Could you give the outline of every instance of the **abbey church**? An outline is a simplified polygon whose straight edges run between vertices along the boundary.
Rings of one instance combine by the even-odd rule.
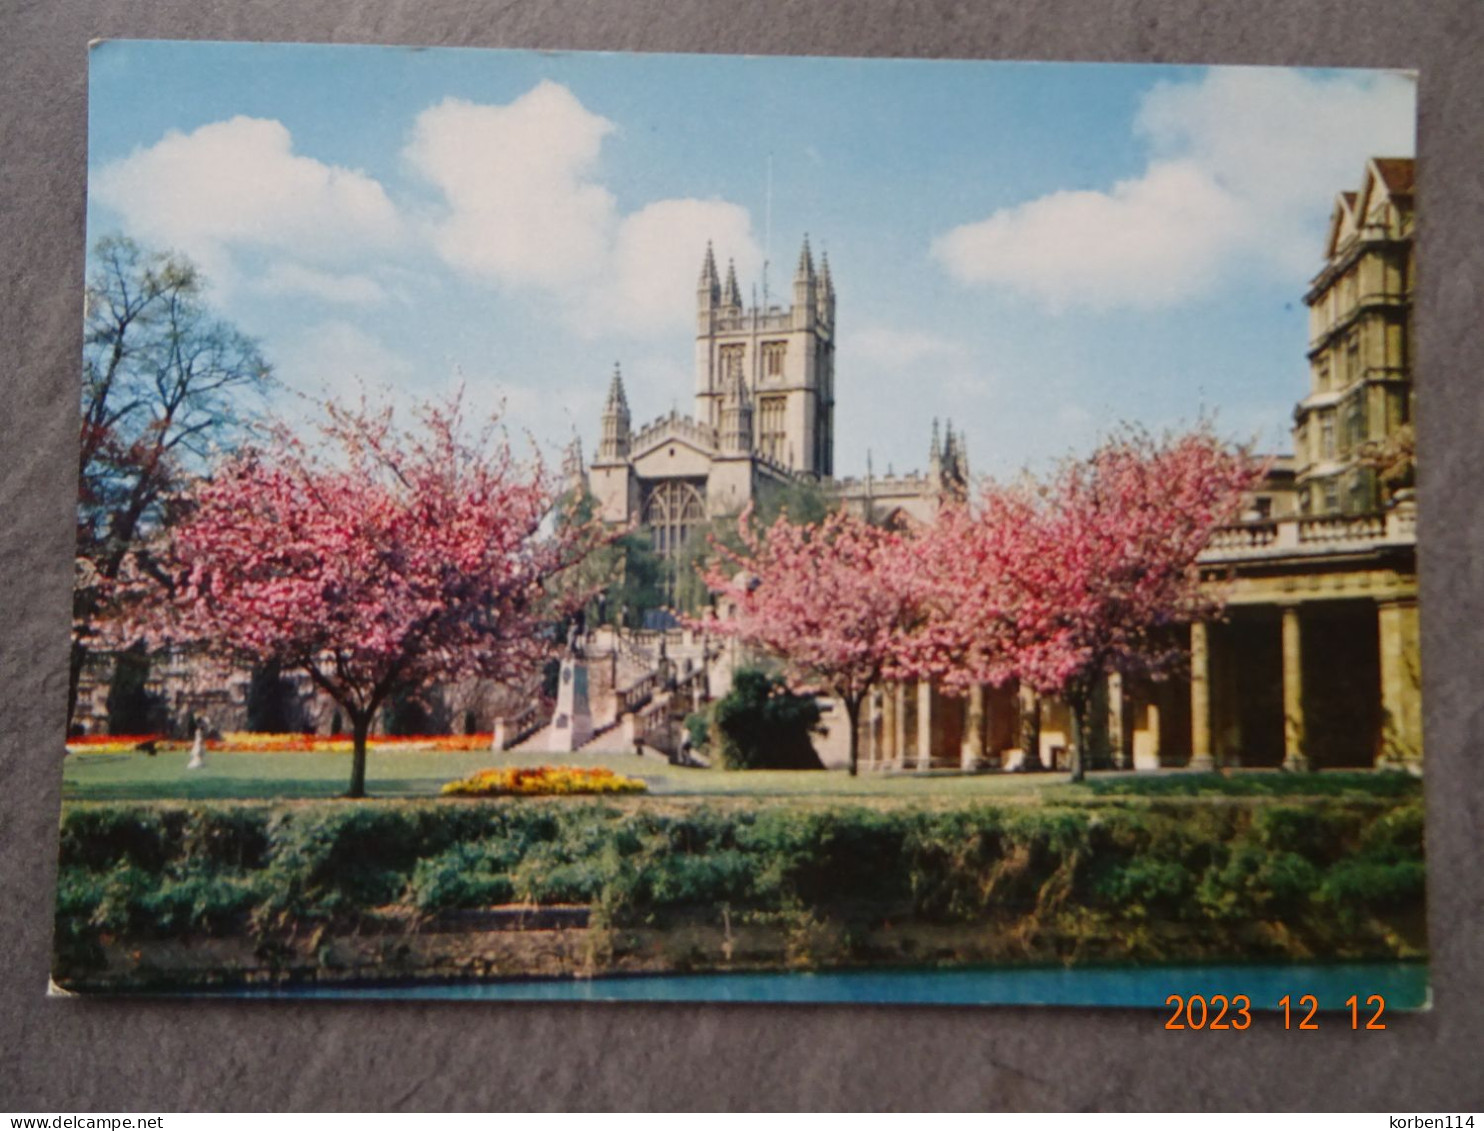
[[[792,305],[745,305],[733,264],[721,278],[712,247],[706,249],[697,286],[694,410],[690,416],[673,412],[635,428],[620,370],[615,367],[602,416],[599,444],[585,479],[605,522],[641,524],[659,555],[671,559],[702,526],[714,518],[736,514],[773,491],[801,481],[819,484],[857,513],[879,521],[929,521],[942,497],[966,490],[969,476],[964,441],[949,428],[943,437],[934,421],[926,473],[843,479],[835,478],[836,294],[826,255],[817,267],[806,236],[792,280]]]

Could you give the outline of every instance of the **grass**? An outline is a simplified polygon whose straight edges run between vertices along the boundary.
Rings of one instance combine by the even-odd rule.
[[[853,779],[842,771],[732,771],[673,767],[660,758],[629,755],[462,752],[372,752],[367,759],[367,787],[371,796],[389,799],[435,797],[443,784],[484,768],[549,764],[600,766],[647,781],[650,796],[678,799],[856,799],[864,802],[1073,801],[1102,797],[1235,796],[1260,797],[1333,796],[1420,796],[1420,783],[1404,775],[1336,772],[1313,775],[1241,772],[1229,776],[1175,772],[1152,774],[1095,774],[1082,786],[1069,785],[1064,774],[863,774]],[[68,801],[322,799],[343,795],[350,777],[350,754],[230,752],[209,753],[204,770],[187,771],[187,752],[68,755],[64,763],[63,796]]]

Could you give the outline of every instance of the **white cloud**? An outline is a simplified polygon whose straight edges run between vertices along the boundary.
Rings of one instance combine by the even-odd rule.
[[[842,352],[848,349],[853,357],[857,356],[853,364],[865,364],[884,369],[897,369],[925,362],[962,359],[966,351],[960,344],[930,333],[879,326],[867,326],[851,336],[849,343],[841,342]]]
[[[740,206],[719,200],[671,199],[655,202],[623,218],[618,225],[606,269],[580,305],[583,321],[597,330],[611,330],[641,336],[662,331],[693,315],[696,301],[696,282],[706,241],[712,240],[724,275],[727,257],[735,258],[739,279],[758,280],[763,255],[751,233],[749,212]]]
[[[1297,282],[1316,266],[1320,249],[1314,234],[1338,191],[1358,186],[1365,159],[1374,155],[1405,156],[1414,152],[1414,87],[1404,76],[1381,74],[1321,76],[1267,68],[1222,68],[1192,83],[1160,83],[1144,97],[1133,130],[1149,147],[1149,162],[1143,174],[1104,191],[1057,192],[948,231],[933,242],[933,254],[959,282],[999,285],[1024,292],[1050,306],[1163,308],[1212,292],[1234,267],[1255,265]]]
[[[235,267],[232,250],[265,250],[313,260],[338,258],[367,246],[385,246],[397,241],[401,227],[398,215],[379,182],[360,171],[329,165],[294,152],[290,132],[280,121],[239,116],[185,133],[171,130],[160,141],[102,167],[89,183],[97,199],[123,216],[127,232],[149,244],[180,250],[199,262],[223,284],[229,281]]]
[[[413,167],[444,194],[448,210],[432,224],[437,250],[451,265],[502,283],[558,287],[592,276],[601,264],[614,220],[615,203],[612,194],[590,178],[604,137],[615,128],[611,122],[586,110],[571,92],[559,84],[546,80],[507,106],[479,105],[451,97],[419,114],[404,155]]]
[[[280,347],[277,357],[277,375],[286,387],[320,399],[355,400],[364,392],[371,399],[383,398],[417,372],[411,361],[384,343],[380,338],[356,325],[340,320],[330,320],[316,325],[292,337]]]
[[[305,295],[333,303],[353,305],[380,305],[386,301],[387,295],[383,287],[374,279],[362,274],[328,272],[285,261],[270,265],[259,282],[260,288],[271,293]]]
[[[1220,267],[1231,228],[1245,224],[1240,204],[1191,162],[1153,165],[1141,179],[1118,183],[1111,192],[1060,192],[994,214],[986,220],[957,228],[935,241],[934,252],[954,276],[962,282],[1007,284],[1031,293],[1053,307],[1084,305],[1096,308],[1123,306],[1148,307],[1169,305],[1208,285]]]
[[[694,314],[694,281],[706,240],[714,241],[719,255],[734,254],[743,277],[754,277],[762,258],[745,208],[722,200],[664,199],[624,216],[598,176],[602,143],[618,127],[586,108],[565,86],[547,80],[507,105],[482,105],[451,98],[419,114],[404,155],[412,167],[442,194],[442,210],[428,221],[433,244],[446,263],[463,272],[501,286],[539,288],[558,297],[579,331],[618,332],[642,338],[681,325]]]

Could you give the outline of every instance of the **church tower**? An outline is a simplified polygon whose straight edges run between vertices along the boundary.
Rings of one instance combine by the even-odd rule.
[[[718,431],[725,447],[727,426],[735,426],[735,418],[722,421],[734,383],[740,382],[743,397],[741,415],[749,419],[749,447],[758,455],[789,470],[823,478],[833,476],[834,346],[835,295],[827,261],[817,271],[806,235],[792,282],[792,306],[773,305],[766,293],[758,305],[745,306],[733,263],[729,264],[724,284],[718,274],[713,250],[708,243],[697,288],[696,419]]]

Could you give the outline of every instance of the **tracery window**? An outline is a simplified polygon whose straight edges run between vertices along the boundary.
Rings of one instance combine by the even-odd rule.
[[[785,420],[786,396],[769,396],[760,398],[758,410],[758,419],[759,449],[765,456],[778,461],[785,460],[785,448],[787,437]]]
[[[674,559],[690,538],[705,523],[705,505],[700,490],[693,484],[680,480],[665,480],[656,485],[649,494],[644,506],[643,521],[649,529],[653,548],[662,558]]]
[[[786,340],[762,343],[762,353],[764,376],[770,379],[781,379],[784,375],[784,365],[787,344]]]
[[[745,344],[730,344],[720,347],[720,373],[722,380],[722,390],[728,389],[732,378],[744,376],[744,364]]]

